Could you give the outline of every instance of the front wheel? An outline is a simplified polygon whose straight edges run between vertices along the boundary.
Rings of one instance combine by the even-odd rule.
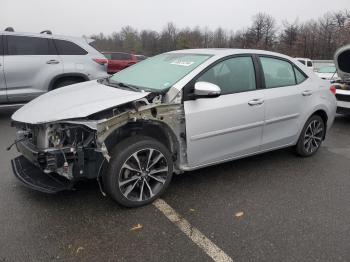
[[[325,134],[325,124],[323,120],[320,116],[316,115],[314,115],[309,118],[304,127],[300,135],[298,142],[296,146],[296,152],[301,156],[306,157],[314,155],[317,152],[321,145]]]
[[[104,184],[109,195],[121,205],[129,207],[138,207],[150,203],[160,196],[167,188],[171,180],[173,172],[173,163],[171,154],[167,148],[161,143],[152,138],[143,136],[135,136],[137,137],[128,138],[116,146],[114,150],[106,172],[104,176]]]

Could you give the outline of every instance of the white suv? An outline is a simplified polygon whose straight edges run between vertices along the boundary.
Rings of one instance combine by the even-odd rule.
[[[44,31],[39,34],[24,33],[14,32],[11,30],[0,32],[0,107],[5,105],[26,102],[48,91],[71,84],[94,79],[102,78],[107,76],[106,69],[107,61],[104,56],[91,46],[92,40],[90,39],[53,35],[48,31]]]

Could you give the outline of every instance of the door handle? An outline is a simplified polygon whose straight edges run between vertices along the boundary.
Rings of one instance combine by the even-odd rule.
[[[264,101],[263,99],[254,99],[250,101],[247,103],[251,106],[261,105],[265,102]]]
[[[45,63],[49,64],[57,64],[61,63],[57,60],[50,60]]]
[[[306,90],[302,92],[302,95],[305,96],[311,96],[312,94],[312,90]]]

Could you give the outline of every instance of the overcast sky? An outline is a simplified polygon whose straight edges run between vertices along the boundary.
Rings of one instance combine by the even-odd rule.
[[[180,28],[188,26],[192,27],[197,26],[203,27],[207,26],[212,29],[220,26],[226,29],[235,31],[250,25],[253,15],[259,12],[263,12],[273,15],[279,23],[284,20],[293,21],[298,18],[301,22],[312,18],[316,19],[328,11],[343,10],[350,7],[350,0],[273,0],[247,0],[241,1],[225,0],[110,0],[1,0],[0,17],[0,31],[9,26],[14,27],[16,31],[37,32],[46,29],[51,29],[54,33],[78,36],[102,32],[108,35],[126,25],[130,25],[138,29],[146,29],[161,30],[167,22],[173,22]]]

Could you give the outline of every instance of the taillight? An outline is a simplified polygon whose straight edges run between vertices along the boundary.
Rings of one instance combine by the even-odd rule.
[[[335,96],[336,92],[336,87],[337,86],[333,85],[330,87],[330,90]]]
[[[108,60],[106,59],[101,59],[97,58],[92,60],[101,65],[104,65],[108,63]]]

